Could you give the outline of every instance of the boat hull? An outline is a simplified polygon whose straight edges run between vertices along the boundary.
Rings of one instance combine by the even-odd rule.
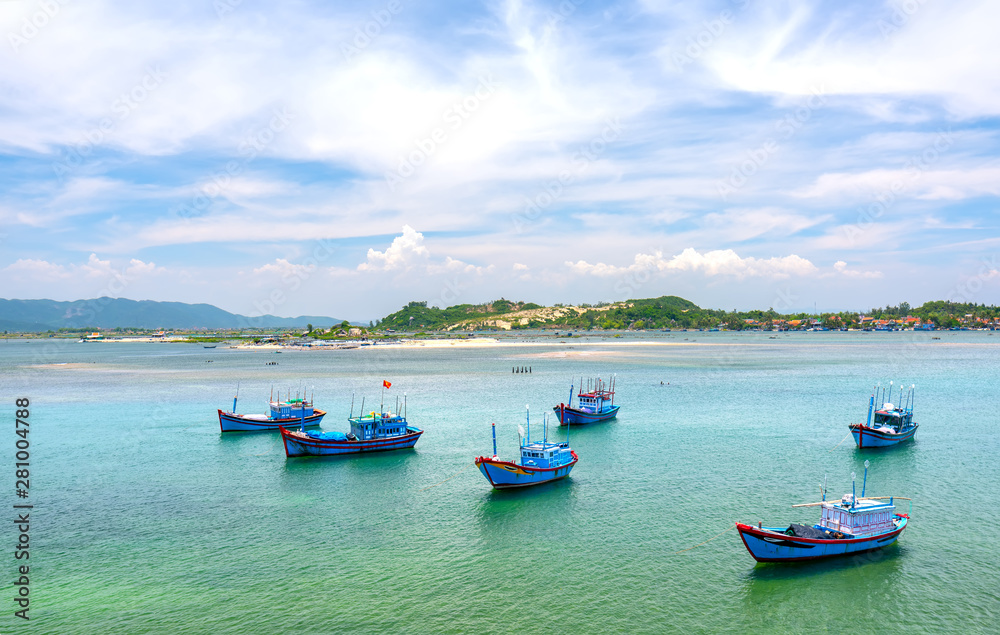
[[[854,554],[884,547],[895,543],[908,524],[908,519],[897,515],[896,529],[888,532],[861,538],[839,539],[830,540],[805,538],[784,535],[781,528],[763,528],[737,523],[737,530],[751,556],[758,562],[786,562],[819,559]]]
[[[913,439],[915,433],[919,424],[914,425],[903,433],[889,433],[880,431],[863,424],[851,424],[849,428],[856,444],[860,448],[884,447],[891,446]]]
[[[295,430],[281,428],[281,433],[287,457],[316,456],[331,456],[396,450],[410,448],[416,444],[423,431],[413,427],[407,426],[407,434],[368,440],[342,441],[314,439]]]
[[[554,468],[537,468],[522,466],[512,462],[496,460],[488,457],[479,457],[475,459],[475,463],[482,473],[495,489],[519,488],[546,483],[567,477],[578,460],[577,455],[573,452],[573,460],[565,465]]]
[[[613,406],[607,411],[600,413],[593,413],[566,406],[562,404],[553,408],[559,420],[560,426],[577,425],[584,425],[608,420],[616,417],[618,411],[621,406]]]
[[[283,426],[287,427],[302,426],[302,418],[292,418],[270,419],[265,418],[255,419],[247,418],[247,416],[224,411],[218,410],[221,432],[246,431],[276,431]],[[308,416],[304,419],[306,427],[318,426],[327,412],[320,410],[315,410],[313,415]]]

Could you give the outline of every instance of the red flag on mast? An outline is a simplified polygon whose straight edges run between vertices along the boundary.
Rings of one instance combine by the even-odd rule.
[[[389,381],[383,380],[383,387],[386,388],[391,388],[391,384]]]

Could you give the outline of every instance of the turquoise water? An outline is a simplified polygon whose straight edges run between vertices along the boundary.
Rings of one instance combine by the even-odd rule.
[[[1000,335],[950,332],[938,334],[888,333],[725,334],[675,333],[655,340],[680,346],[641,346],[573,340],[563,345],[286,352],[206,349],[193,345],[0,341],[0,392],[12,431],[15,396],[31,398],[31,623],[15,619],[12,601],[0,620],[0,632],[76,633],[605,632],[806,632],[996,632],[1000,592],[995,511],[1000,474],[996,466]],[[386,404],[406,392],[410,423],[427,431],[414,450],[351,458],[286,460],[277,434],[220,435],[215,409],[229,409],[238,380],[241,412],[263,412],[270,388],[315,391],[317,406],[328,411],[323,428],[345,430],[352,397],[377,405],[383,378],[393,383]],[[825,477],[833,497],[849,491],[852,470],[861,478],[865,459],[871,460],[867,494],[913,497],[911,525],[896,545],[868,554],[811,564],[755,564],[732,527],[733,522],[815,523],[818,511],[789,505],[817,500]],[[490,421],[496,421],[500,456],[513,457],[526,403],[531,406],[533,436],[541,433],[541,413],[568,397],[570,381],[617,372],[618,420],[571,431],[570,442],[581,458],[569,479],[527,490],[496,492],[470,463],[476,455],[491,453]],[[892,381],[916,384],[915,418],[921,425],[913,443],[889,450],[857,450],[847,435],[847,423],[865,418],[871,386]],[[2,463],[13,485],[13,432]],[[15,562],[8,548],[7,591],[11,598]],[[514,365],[532,365],[532,374],[510,374]]]

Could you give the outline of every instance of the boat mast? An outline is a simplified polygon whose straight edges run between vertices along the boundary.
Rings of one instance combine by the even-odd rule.
[[[543,412],[543,446],[547,441],[547,412]]]
[[[525,436],[527,445],[530,444],[530,410],[529,405],[526,404],[526,434]]]
[[[349,418],[353,418],[353,410],[355,397],[355,393],[353,391],[352,393],[351,412],[351,413]]]
[[[856,477],[855,472],[852,472],[852,505],[851,503],[852,508],[856,506],[857,499],[856,498],[855,479]]]
[[[495,422],[491,424],[492,429],[493,451],[494,449],[493,456],[495,459],[497,456],[496,435],[495,430]]]
[[[869,427],[871,426],[872,416],[874,404],[875,396],[877,389],[874,389],[870,399],[870,403],[869,407],[867,423],[866,425]]]
[[[571,382],[571,386],[569,400],[567,403],[567,407],[573,408],[572,407],[572,402],[574,386],[573,386]]]
[[[863,485],[862,494],[862,498],[864,498],[865,494],[867,475],[867,473],[869,465],[869,461],[867,459],[864,464],[865,469]]]
[[[239,381],[237,389],[236,394],[234,397],[234,402],[232,411],[235,415],[237,405],[239,386]]]

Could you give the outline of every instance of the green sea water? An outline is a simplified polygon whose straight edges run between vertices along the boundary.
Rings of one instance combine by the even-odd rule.
[[[8,439],[0,444],[7,484],[1,633],[156,633],[841,632],[997,632],[1000,592],[997,507],[1000,400],[1000,334],[971,332],[919,333],[672,334],[655,337],[656,345],[599,338],[478,348],[373,348],[339,351],[251,351],[190,345],[0,341],[0,392]],[[391,406],[405,392],[410,423],[427,431],[413,450],[346,458],[286,460],[276,433],[220,434],[216,408],[229,409],[239,381],[239,412],[264,412],[270,389],[314,392],[317,406],[329,411],[322,428],[346,431],[353,392],[368,412],[380,403],[382,379],[393,383],[383,398]],[[913,497],[898,507],[913,519],[898,544],[867,554],[807,564],[755,564],[732,523],[815,523],[819,512],[790,504],[817,501],[825,478],[834,497],[851,491],[851,471],[861,480],[864,460],[870,460],[867,494]],[[491,452],[490,422],[496,422],[500,456],[515,457],[518,426],[530,404],[533,436],[542,435],[542,413],[568,397],[572,381],[617,373],[618,419],[571,431],[569,441],[581,459],[567,480],[520,491],[493,491],[471,461]],[[848,423],[863,420],[874,383],[916,384],[916,441],[888,450],[858,450],[846,436]],[[14,503],[14,401],[30,397],[30,623],[15,617]],[[531,374],[511,374],[511,367],[531,365]],[[549,439],[566,433],[552,426]]]

